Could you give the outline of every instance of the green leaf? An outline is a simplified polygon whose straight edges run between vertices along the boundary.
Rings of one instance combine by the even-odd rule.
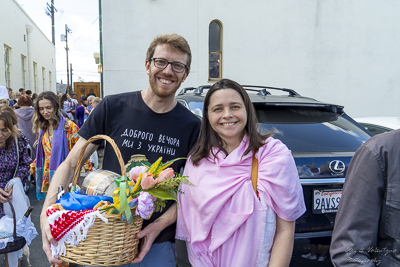
[[[126,171],[128,174],[130,170],[134,167],[139,166],[143,166],[150,167],[151,164],[147,161],[131,161],[133,162],[128,162],[127,166],[126,167]]]
[[[177,201],[177,196],[176,192],[171,191],[167,190],[164,190],[160,188],[153,188],[149,190],[148,189],[149,194],[150,194],[155,197],[167,200],[172,200]]]
[[[169,161],[163,164],[162,162],[158,167],[156,172],[157,174],[157,175],[162,171],[174,163],[175,161],[183,159],[187,159],[188,158],[180,157],[182,158],[177,158]]]

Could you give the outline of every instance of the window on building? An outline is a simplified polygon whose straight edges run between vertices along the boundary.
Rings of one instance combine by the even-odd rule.
[[[43,88],[42,86],[44,92],[46,87],[45,85],[46,79],[45,80],[46,75],[46,72],[44,67],[42,67],[42,82]]]
[[[38,92],[38,84],[37,75],[38,77],[37,68],[37,63],[35,62],[33,62],[33,67],[34,83],[34,91],[37,92]]]
[[[26,57],[23,55],[21,55],[21,72],[22,84],[22,88],[26,88],[26,77],[27,73],[26,64]]]
[[[11,48],[5,45],[4,46],[4,55],[5,73],[5,86],[7,87],[11,87]]]
[[[49,75],[49,90],[52,91],[52,73],[50,70]]]
[[[220,22],[215,20],[210,23],[209,28],[209,80],[217,80],[221,79],[222,69],[222,26]]]

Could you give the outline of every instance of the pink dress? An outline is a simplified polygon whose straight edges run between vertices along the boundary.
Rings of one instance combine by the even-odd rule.
[[[258,181],[257,188],[259,192],[261,201],[257,197],[253,189],[250,176],[252,161],[252,153],[242,156],[247,147],[247,138],[246,135],[240,145],[225,158],[225,153],[219,152],[215,161],[211,157],[201,160],[199,166],[194,166],[189,158],[186,164],[184,173],[195,186],[182,185],[182,189],[185,193],[178,196],[179,203],[176,238],[186,241],[190,262],[194,266],[267,266],[275,232],[276,220],[275,215],[287,221],[293,221],[300,217],[306,210],[302,190],[294,160],[290,152],[285,145],[275,138],[268,138],[263,146],[256,152],[256,157],[259,161]]]

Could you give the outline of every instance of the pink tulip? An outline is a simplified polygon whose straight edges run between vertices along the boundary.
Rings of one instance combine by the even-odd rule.
[[[156,186],[156,180],[154,179],[152,174],[148,172],[147,172],[142,175],[141,185],[143,189],[147,189],[152,188],[155,184]]]
[[[172,168],[168,168],[164,170],[158,175],[158,176],[156,180],[157,182],[157,184],[164,182],[166,179],[170,179],[174,177],[175,176],[174,171]]]
[[[135,166],[137,167],[133,167],[129,172],[129,175],[131,180],[136,182],[140,174],[141,173],[145,173],[147,169],[145,166]]]

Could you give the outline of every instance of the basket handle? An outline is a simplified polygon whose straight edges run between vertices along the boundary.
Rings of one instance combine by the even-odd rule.
[[[73,178],[72,183],[72,187],[76,186],[82,164],[84,154],[87,147],[91,142],[98,140],[105,140],[109,143],[111,144],[118,159],[118,161],[121,167],[121,173],[122,175],[126,175],[126,171],[122,156],[120,151],[113,139],[106,135],[95,135],[86,141],[80,152],[77,164]]]
[[[13,238],[15,239],[17,237],[16,232],[16,223],[17,225],[15,211],[13,206],[11,202],[11,199],[8,197],[7,196],[8,202],[8,203],[10,206],[13,216],[13,223],[14,221],[13,230]]]
[[[16,230],[16,226],[17,224],[15,210],[14,208],[11,200],[10,197],[7,197],[8,202],[7,202],[10,206],[13,216],[13,223],[14,221],[13,228],[13,238],[16,239],[17,237]],[[27,212],[23,215],[26,217],[28,217],[33,209],[33,207],[31,206],[29,206]]]

